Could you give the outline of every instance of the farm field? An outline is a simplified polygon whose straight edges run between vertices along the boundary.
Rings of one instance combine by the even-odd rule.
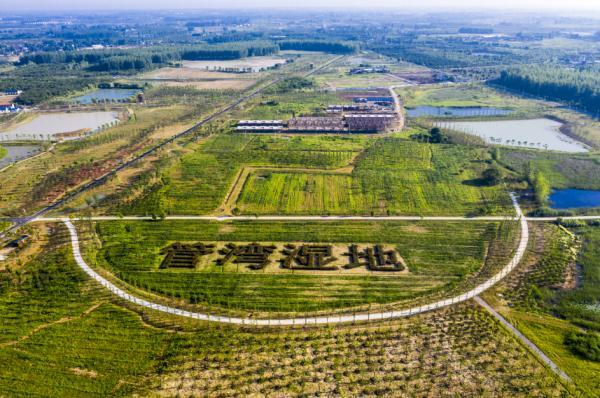
[[[479,181],[481,174],[488,166],[486,162],[490,156],[484,148],[462,148],[458,146],[424,144],[398,137],[340,136],[325,136],[301,137],[230,134],[219,134],[201,143],[188,146],[190,150],[177,162],[166,167],[160,173],[166,176],[156,188],[150,188],[142,199],[123,206],[118,210],[126,214],[220,214],[224,202],[242,214],[290,214],[443,215],[512,214],[512,207],[504,186],[483,186]],[[259,167],[263,169],[248,173],[239,173],[243,166]],[[231,198],[229,192],[235,192],[238,198]]]
[[[164,221],[158,223],[120,222],[98,222],[96,228],[101,246],[89,243],[87,258],[125,282],[129,285],[189,304],[218,306],[225,309],[285,312],[311,311],[396,302],[410,302],[423,297],[444,295],[449,291],[463,288],[490,274],[497,266],[503,266],[503,256],[512,251],[516,228],[516,223],[480,222],[457,223],[405,222],[290,222],[242,221],[229,223]],[[186,269],[160,269],[164,257],[159,251],[174,242],[216,242],[304,242],[346,244],[366,242],[371,244],[380,243],[395,248],[408,268],[408,273],[368,274],[353,274],[340,270],[331,272],[305,273],[238,270],[245,266],[231,267],[209,266],[202,270]]]
[[[253,214],[401,214],[415,215],[434,214],[472,214],[478,212],[508,214],[510,207],[506,199],[506,194],[500,187],[482,187],[475,184],[469,185],[468,180],[477,180],[484,166],[463,162],[467,158],[486,157],[482,151],[457,148],[452,146],[427,145],[394,138],[385,138],[375,142],[356,160],[354,170],[347,174],[279,173],[275,171],[250,175],[245,182],[238,201],[238,207],[242,213]]]

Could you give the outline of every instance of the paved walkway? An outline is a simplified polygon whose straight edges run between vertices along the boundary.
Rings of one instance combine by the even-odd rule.
[[[213,315],[188,311],[151,302],[134,296],[121,289],[94,271],[85,261],[81,255],[79,241],[76,229],[70,219],[62,219],[69,230],[74,258],[83,271],[117,296],[134,304],[169,314],[206,321],[240,325],[269,326],[316,325],[345,323],[365,321],[376,321],[396,319],[422,313],[456,304],[473,298],[497,283],[513,270],[520,262],[525,252],[529,239],[529,232],[527,223],[518,204],[515,194],[511,193],[511,197],[521,228],[519,243],[513,257],[501,271],[488,280],[469,291],[458,296],[428,304],[404,310],[346,315],[333,314],[328,316],[267,319],[260,319]]]
[[[231,221],[247,221],[251,220],[260,221],[475,221],[494,221],[517,220],[521,217],[511,216],[488,216],[476,217],[454,216],[346,216],[281,216],[273,215],[251,216],[219,216],[197,215],[174,215],[172,216],[166,216],[163,220],[216,221],[222,222]],[[149,216],[93,216],[91,217],[80,217],[70,218],[71,221],[117,221],[119,220],[140,221],[155,220]],[[593,216],[553,217],[526,217],[526,221],[541,222],[546,222],[555,221],[559,219],[568,220],[591,220],[600,219],[600,215]],[[39,217],[31,220],[30,222],[61,222],[66,218],[62,217]]]
[[[520,340],[542,360],[549,367],[564,380],[571,381],[570,377],[564,372],[531,341],[509,322],[500,314],[492,308],[489,304],[479,297],[474,297],[475,301],[491,313],[495,317],[506,327],[515,334],[518,339]]]

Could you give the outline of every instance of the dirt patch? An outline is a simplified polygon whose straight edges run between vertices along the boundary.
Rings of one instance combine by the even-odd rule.
[[[232,233],[236,231],[236,227],[232,224],[231,223],[227,223],[219,226],[218,232],[222,234],[228,233]]]
[[[407,232],[413,233],[417,233],[421,234],[430,232],[428,229],[422,226],[414,224],[410,225],[402,227],[403,230]]]
[[[68,370],[77,375],[92,378],[96,378],[98,375],[96,371],[84,369],[77,367],[73,368],[68,368],[70,369]]]
[[[235,76],[237,78],[238,76],[223,72],[200,70],[202,69],[188,68],[162,68],[139,76],[140,79],[173,80],[193,80],[197,79],[206,80],[231,79]],[[245,74],[240,79],[254,78],[256,74]]]

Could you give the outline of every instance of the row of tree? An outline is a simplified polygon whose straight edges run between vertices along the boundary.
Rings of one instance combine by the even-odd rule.
[[[189,45],[174,47],[157,47],[126,49],[112,49],[58,52],[41,52],[25,55],[19,60],[18,64],[23,65],[31,63],[38,64],[87,64],[89,70],[113,72],[126,71],[138,71],[148,69],[171,62],[185,60],[226,60],[237,59],[252,56],[260,56],[276,53],[280,48],[272,42],[262,41],[254,41],[252,42],[241,42],[212,45],[205,44],[197,45]]]
[[[283,41],[279,41],[278,44],[281,50],[311,51],[319,51],[337,54],[344,54],[356,52],[358,48],[356,44],[351,42],[332,41],[320,40],[287,40]]]
[[[495,83],[508,88],[551,100],[558,101],[583,109],[595,115],[600,115],[600,71],[592,70],[582,70],[582,71],[555,66],[526,66],[503,71]]]
[[[304,40],[282,41],[277,43],[257,40],[258,41],[237,42],[214,44],[185,45],[173,47],[167,47],[161,46],[144,48],[124,49],[109,49],[78,51],[52,52],[39,52],[25,55],[20,58],[18,65],[35,64],[85,64],[89,70],[104,72],[122,72],[146,70],[173,62],[184,60],[229,60],[255,56],[263,56],[276,53],[280,50],[292,50],[321,51],[333,53],[350,53],[356,51],[356,44],[334,41]]]

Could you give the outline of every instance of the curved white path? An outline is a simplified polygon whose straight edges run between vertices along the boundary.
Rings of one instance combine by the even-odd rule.
[[[519,264],[525,252],[529,238],[529,234],[527,222],[521,211],[515,196],[512,192],[511,198],[520,222],[521,232],[518,246],[513,257],[501,271],[485,282],[465,293],[455,297],[404,310],[373,313],[364,313],[349,315],[338,315],[334,314],[329,316],[267,319],[259,319],[212,315],[184,310],[151,302],[134,296],[121,289],[94,271],[83,259],[80,250],[78,235],[75,227],[69,219],[62,220],[69,230],[74,258],[83,271],[120,298],[144,307],[174,315],[206,321],[242,325],[265,326],[308,325],[319,324],[329,324],[346,323],[358,321],[387,320],[409,316],[445,307],[468,300],[475,297],[501,280]]]

